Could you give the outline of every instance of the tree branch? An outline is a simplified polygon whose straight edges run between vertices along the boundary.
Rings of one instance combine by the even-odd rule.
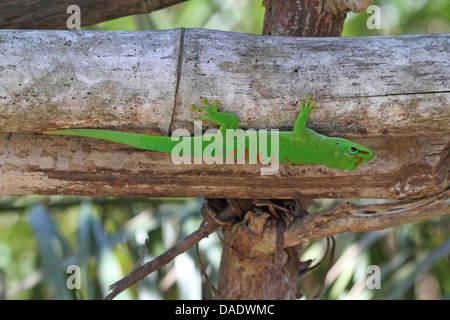
[[[442,34],[381,37],[321,38],[267,37],[208,30],[179,29],[163,31],[128,32],[60,31],[25,31],[9,30],[0,32],[0,111],[0,195],[40,194],[61,194],[111,196],[148,196],[254,198],[387,198],[396,199],[415,198],[445,190],[450,184],[449,126],[450,106],[449,52],[446,48],[450,35]],[[308,120],[308,127],[324,135],[348,138],[375,151],[376,158],[354,172],[339,171],[312,164],[280,164],[278,175],[260,176],[261,165],[175,165],[169,155],[87,138],[37,135],[37,131],[61,128],[97,128],[167,135],[178,127],[193,131],[193,122],[197,115],[187,107],[204,97],[220,100],[222,110],[237,115],[241,128],[291,130],[299,111],[297,101],[309,92],[317,100],[316,111]],[[202,124],[204,130],[217,126],[205,120]],[[403,56],[398,62],[391,57]]]
[[[123,17],[128,15],[148,13],[160,9],[186,1],[184,0],[124,0],[120,1],[98,0],[79,0],[75,2],[64,0],[22,0],[20,1],[0,1],[0,29],[67,29],[66,22],[70,15],[66,12],[68,6],[75,4],[80,8],[81,20],[81,27],[88,26],[104,21]]]
[[[203,225],[197,230],[156,258],[149,262],[148,262],[141,266],[142,254],[135,266],[125,277],[110,286],[111,293],[104,298],[106,300],[111,300],[120,293],[148,275],[162,267],[171,261],[180,254],[186,251],[198,243],[202,239],[206,237],[223,226],[231,224],[239,213],[233,207],[228,204],[223,210],[213,218],[220,223],[214,224],[208,223]],[[208,202],[206,202],[202,208],[202,213],[204,216],[209,214],[212,215],[208,206]],[[213,221],[211,218],[207,221]],[[210,211],[207,213],[203,213],[206,211]]]
[[[206,224],[196,231],[153,260],[141,266],[135,266],[131,272],[123,278],[110,286],[111,293],[106,296],[104,300],[111,300],[120,293],[131,286],[151,273],[162,267],[174,259],[175,257],[191,248],[202,239],[217,230],[219,227],[214,225]]]
[[[286,231],[284,235],[285,239],[284,243],[285,247],[290,247],[322,238],[324,238],[348,231],[359,232],[378,230],[394,227],[407,223],[414,222],[433,217],[450,214],[450,189],[418,200],[382,204],[364,205],[358,205],[350,203],[345,203],[302,217],[297,217]],[[266,254],[273,253],[275,249],[276,231],[272,227],[261,234],[261,238],[253,239],[253,246],[251,252],[251,256],[255,256],[262,253]]]

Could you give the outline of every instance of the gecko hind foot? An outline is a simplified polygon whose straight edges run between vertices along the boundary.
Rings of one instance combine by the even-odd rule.
[[[305,110],[305,112],[309,115],[315,111],[314,106],[316,105],[316,101],[311,101],[312,97],[311,95],[307,95],[306,98],[306,102],[303,100],[299,102],[301,109],[301,111]]]

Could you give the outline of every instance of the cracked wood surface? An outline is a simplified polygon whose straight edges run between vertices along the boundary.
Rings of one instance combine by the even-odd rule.
[[[195,197],[281,198],[320,197],[336,198],[355,197],[378,198],[411,198],[433,193],[448,187],[450,162],[448,141],[450,136],[438,138],[421,137],[423,145],[419,150],[416,138],[385,139],[381,138],[362,139],[367,146],[374,150],[377,157],[359,170],[351,172],[330,169],[317,165],[301,165],[281,164],[278,173],[273,176],[260,176],[260,165],[208,165],[204,164],[174,165],[169,154],[141,150],[108,142],[73,137],[45,136],[34,134],[2,134],[0,138],[0,194],[7,195],[34,194],[64,194],[102,196]]]
[[[449,34],[351,38],[308,38],[270,37],[194,29],[163,31],[127,32],[63,31],[0,31],[0,195],[39,194],[61,194],[135,196],[182,196],[248,198],[349,197],[392,198],[411,198],[437,192],[449,186],[450,95]],[[349,138],[374,150],[376,158],[353,172],[339,171],[316,165],[281,165],[276,176],[260,176],[260,165],[173,165],[170,155],[135,149],[117,144],[84,138],[38,135],[39,130],[62,128],[104,128],[153,134],[168,134],[179,127],[193,131],[193,121],[199,114],[188,109],[191,103],[199,104],[200,97],[220,100],[222,110],[239,116],[241,128],[291,130],[299,110],[295,102],[310,93],[317,102],[316,110],[306,125],[322,134]],[[205,122],[203,130],[216,126]]]

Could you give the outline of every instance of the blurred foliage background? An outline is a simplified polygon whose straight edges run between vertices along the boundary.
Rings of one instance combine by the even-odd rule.
[[[199,227],[201,220],[200,209],[203,199],[92,198],[65,196],[32,196],[10,197],[2,196],[0,200],[0,299],[102,299],[107,293],[108,287],[130,271],[139,257],[140,249],[147,237],[149,241],[143,262],[150,260]],[[322,297],[326,299],[450,299],[450,218],[445,216],[382,231],[363,233],[347,233],[336,236],[337,248],[335,262],[329,273]],[[179,27],[217,29],[227,31],[261,34],[264,12],[261,0],[192,0],[150,14],[131,16],[101,23],[85,29],[114,30],[138,30],[167,29]],[[385,0],[373,2],[381,9],[381,29],[367,29],[366,22],[371,14],[364,12],[348,15],[342,36],[360,36],[450,32],[450,0]],[[201,277],[193,250],[189,250],[171,263],[148,277],[117,297],[124,299],[211,299],[211,293]],[[212,281],[217,282],[221,251],[221,244],[216,234],[200,242],[200,254],[208,266],[207,271]],[[326,267],[324,263],[319,269],[302,277],[299,284],[306,298],[312,297],[323,276]],[[306,245],[302,259],[319,259],[324,252],[326,241],[320,240]],[[381,289],[369,289],[365,285],[370,265],[379,266],[381,273]],[[311,212],[337,204],[338,200],[318,199],[310,207]],[[341,199],[361,203],[374,201],[369,199]],[[82,272],[74,273],[68,266],[78,266]],[[81,289],[68,289],[79,283]]]

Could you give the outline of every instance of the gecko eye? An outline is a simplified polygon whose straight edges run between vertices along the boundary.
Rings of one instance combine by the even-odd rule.
[[[358,149],[354,147],[350,147],[349,149],[350,153],[355,153],[359,150]]]
[[[340,142],[336,142],[336,145],[340,145]]]

